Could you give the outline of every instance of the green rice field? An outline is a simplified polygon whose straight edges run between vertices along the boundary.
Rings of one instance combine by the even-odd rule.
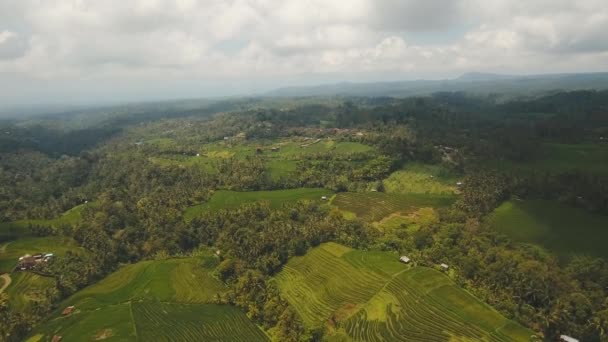
[[[372,221],[378,221],[394,213],[409,213],[423,207],[445,207],[451,205],[456,199],[455,195],[410,194],[393,194],[378,192],[357,193],[349,192],[337,194],[330,204],[341,210],[367,220]]]
[[[333,196],[332,192],[328,190],[320,188],[301,188],[295,189],[268,191],[260,191],[242,192],[221,190],[215,192],[208,202],[187,208],[184,213],[184,217],[188,222],[205,211],[213,211],[217,210],[235,208],[246,203],[250,203],[260,201],[268,201],[273,208],[277,208],[286,203],[293,203],[302,200],[321,200],[321,196]]]
[[[210,274],[218,261],[215,257],[210,256],[152,261],[145,261],[125,266],[101,281],[80,291],[62,303],[59,310],[45,323],[32,334],[31,340],[49,341],[53,335],[58,335],[69,341],[97,340],[140,341],[261,341],[268,340],[264,332],[251,322],[243,312],[232,306],[211,304],[216,295],[226,291],[225,286]],[[63,308],[74,305],[76,310],[69,317],[59,314]]]
[[[383,180],[383,184],[387,193],[432,194],[440,194],[447,195],[456,193],[456,183],[458,179],[455,175],[438,165],[433,165],[418,163],[408,163],[405,167],[391,174],[387,179]]]
[[[533,332],[506,318],[492,308],[457,286],[443,273],[429,268],[404,265],[398,261],[398,255],[386,252],[354,250],[334,243],[327,243],[310,251],[305,256],[293,258],[275,278],[282,294],[298,313],[308,328],[328,327],[330,332],[328,340],[385,341],[529,341]]]
[[[505,202],[492,213],[488,221],[494,229],[506,235],[517,242],[530,243],[542,246],[562,258],[566,258],[574,254],[579,254],[608,258],[608,249],[605,242],[608,241],[608,217],[589,213],[582,209],[572,207],[553,201],[534,200],[526,201],[518,201],[514,200]]]

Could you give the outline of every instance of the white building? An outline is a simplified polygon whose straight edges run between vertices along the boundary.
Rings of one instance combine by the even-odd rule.
[[[406,263],[406,264],[410,262],[410,258],[409,258],[406,256],[401,256],[399,260],[404,263]]]
[[[560,335],[560,340],[568,342],[579,342],[579,340],[575,338],[571,337],[567,335]]]

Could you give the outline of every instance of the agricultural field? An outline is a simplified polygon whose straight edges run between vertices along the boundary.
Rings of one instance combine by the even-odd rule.
[[[418,163],[408,163],[401,169],[391,174],[388,178],[382,181],[386,192],[392,193],[436,194],[447,195],[456,193],[456,187],[455,185],[458,180],[458,176],[439,165],[434,165]]]
[[[81,204],[67,211],[60,216],[56,218],[44,220],[44,219],[21,220],[12,222],[0,222],[0,242],[10,240],[29,235],[28,227],[33,225],[38,226],[51,227],[56,228],[65,225],[72,225],[77,223],[81,220],[82,212],[87,205],[92,205],[92,203],[87,204]]]
[[[320,201],[322,196],[330,197],[334,194],[329,190],[318,188],[301,188],[295,189],[268,191],[260,191],[242,192],[221,190],[215,192],[208,202],[187,208],[184,214],[184,218],[189,221],[204,212],[211,210],[217,210],[235,208],[243,204],[261,201],[268,201],[273,208],[277,208],[286,203],[293,203],[302,200],[316,200]]]
[[[6,291],[11,307],[18,311],[22,311],[31,305],[31,303],[45,298],[44,291],[55,284],[54,279],[29,272],[14,272],[16,273],[10,274],[11,282]]]
[[[532,161],[524,163],[519,163],[503,161],[496,161],[495,166],[500,169],[504,169],[525,171],[536,170],[559,172],[573,171],[577,170],[601,174],[608,174],[608,144],[594,144],[590,143],[584,144],[565,144],[545,143],[540,150],[539,156]]]
[[[430,268],[405,265],[399,262],[396,254],[386,252],[353,250],[335,243],[327,243],[308,252],[305,256],[293,258],[275,278],[283,296],[288,300],[309,328],[327,327],[329,331],[328,340],[402,341],[450,341],[455,340],[528,341],[533,333],[514,322],[507,319],[492,308],[457,286],[443,273]]]
[[[243,159],[249,156],[256,156],[263,159],[272,178],[276,180],[282,177],[287,177],[296,170],[297,161],[320,154],[329,154],[343,157],[360,153],[373,152],[375,148],[356,142],[345,142],[328,139],[308,139],[297,137],[287,139],[246,141],[242,138],[231,137],[230,140],[201,145],[197,152],[198,156],[194,155],[173,154],[169,153],[178,147],[177,142],[167,138],[151,140],[147,143],[158,149],[158,155],[150,157],[150,161],[162,165],[179,165],[191,167],[195,166],[211,173],[216,172],[216,163],[222,159],[231,158]],[[261,153],[256,152],[259,148]]]
[[[589,213],[582,209],[568,206],[554,201],[534,200],[524,201],[512,200],[504,203],[493,212],[488,220],[493,228],[518,242],[535,244],[541,246],[554,253],[563,259],[575,254],[584,254],[608,259],[608,250],[605,243],[608,239],[608,217]]]
[[[62,303],[60,309],[74,305],[75,312],[67,316],[62,316],[57,312],[32,335],[31,340],[48,341],[54,335],[63,336],[64,340],[94,340],[98,339],[144,341],[159,340],[202,341],[206,340],[229,341],[267,341],[266,335],[237,308],[226,305],[216,305],[212,303],[216,295],[226,291],[224,285],[210,274],[219,261],[209,254],[208,256],[154,261],[145,261],[125,266],[96,284],[83,289]]]
[[[456,199],[455,195],[412,194],[393,194],[378,192],[356,193],[349,192],[337,194],[332,200],[331,204],[347,214],[371,221],[378,221],[394,213],[408,214],[420,208],[427,207],[437,208],[451,205]]]

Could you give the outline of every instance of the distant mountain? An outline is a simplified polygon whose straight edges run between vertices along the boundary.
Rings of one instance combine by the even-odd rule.
[[[265,94],[266,96],[287,97],[310,96],[384,96],[397,97],[420,96],[441,92],[465,92],[478,95],[497,94],[512,95],[516,96],[527,95],[539,95],[559,91],[567,91],[589,89],[608,89],[608,73],[560,74],[530,75],[519,76],[472,72],[464,74],[458,78],[445,80],[423,80],[388,82],[364,83],[343,83],[304,87],[295,87],[281,88]]]

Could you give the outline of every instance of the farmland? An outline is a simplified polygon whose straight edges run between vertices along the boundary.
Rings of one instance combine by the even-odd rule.
[[[386,193],[403,193],[426,194],[454,194],[456,190],[455,184],[458,178],[451,172],[438,165],[431,165],[419,163],[408,163],[405,167],[391,174],[388,178],[383,181]]]
[[[176,154],[171,152],[180,146],[178,142],[170,138],[154,139],[148,142],[156,151],[155,155],[148,160],[161,165],[199,166],[208,172],[214,172],[216,163],[222,159],[231,158],[242,159],[255,156],[263,159],[274,178],[287,175],[295,170],[296,161],[322,154],[328,154],[334,156],[347,156],[375,151],[371,146],[355,142],[338,141],[330,139],[308,140],[298,137],[287,139],[247,141],[241,138],[232,137],[226,141],[203,144],[198,147],[193,155]]]
[[[125,266],[96,284],[79,291],[62,303],[61,308],[71,305],[76,306],[76,312],[64,318],[58,312],[33,335],[47,340],[54,335],[61,335],[67,340],[95,339],[101,335],[120,340],[172,340],[195,341],[205,340],[246,341],[267,340],[265,334],[238,309],[230,306],[211,304],[215,296],[226,291],[224,285],[210,274],[217,261],[213,256],[206,256],[156,261],[145,261]]]
[[[423,207],[442,207],[449,206],[455,199],[454,195],[409,194],[392,194],[377,192],[369,192],[367,193],[340,193],[336,195],[331,204],[341,210],[355,215],[360,218],[372,221],[378,221],[394,213],[409,213]]]
[[[300,315],[308,327],[319,327],[328,326],[334,331],[329,338],[341,338],[371,341],[394,340],[448,341],[453,339],[464,340],[519,341],[530,339],[532,332],[507,319],[494,310],[454,284],[446,275],[429,268],[410,266],[399,263],[397,255],[385,252],[363,251],[354,250],[334,243],[328,243],[310,251],[305,256],[293,258],[275,278],[283,295]]]
[[[190,207],[184,212],[184,217],[188,222],[203,212],[234,208],[246,203],[250,203],[258,201],[268,201],[271,207],[275,208],[279,207],[284,203],[293,203],[302,200],[320,200],[322,196],[331,196],[333,193],[329,190],[317,188],[301,188],[296,189],[269,191],[260,191],[244,192],[228,191],[224,190],[216,191],[208,202],[198,205]]]
[[[583,254],[598,257],[608,258],[608,251],[604,243],[608,240],[608,217],[590,214],[582,209],[572,207],[552,201],[530,200],[528,201],[507,201],[495,210],[488,220],[493,228],[518,242],[538,244],[555,253],[563,259],[573,254]]]

